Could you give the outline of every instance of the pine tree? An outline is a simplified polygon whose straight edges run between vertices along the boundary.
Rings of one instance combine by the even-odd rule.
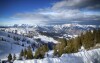
[[[100,43],[100,30],[99,28],[96,32],[96,43]]]
[[[57,53],[57,49],[58,48],[54,47],[54,54],[52,55],[57,56],[58,52]]]
[[[27,59],[33,59],[33,54],[31,48],[28,48],[27,53]]]
[[[16,60],[16,55],[14,53],[13,57],[13,61]]]
[[[35,55],[34,57],[37,58],[43,58],[45,54],[45,51],[46,53],[49,49],[47,45],[44,45],[40,47],[36,50]]]
[[[71,53],[78,52],[78,51],[81,47],[82,46],[86,48],[84,49],[90,49],[90,48],[95,46],[96,44],[100,43],[100,29],[94,29],[93,31],[89,30],[84,33],[80,33],[82,34],[78,36],[78,37],[70,39],[66,41],[67,40],[59,39],[60,44],[59,42],[58,44],[54,46],[54,55],[57,56],[57,55],[61,56],[61,54],[66,53]]]
[[[78,37],[76,37],[73,41],[74,52],[79,52],[77,51],[81,48],[82,44],[81,39],[78,35]]]
[[[88,31],[84,34],[83,46],[87,49],[89,49],[89,48],[94,46],[94,39],[93,34],[90,30]]]
[[[67,44],[68,44],[66,48],[65,46],[65,52],[68,53],[74,53],[75,51],[74,45],[75,45],[73,41],[75,40],[73,39],[69,39],[71,40],[68,40]]]
[[[49,50],[48,45],[44,45],[43,47],[43,51],[46,52]]]
[[[27,49],[24,49],[24,58],[27,58]]]
[[[64,38],[60,39],[57,40],[60,42],[60,43],[55,46],[54,51],[54,55],[59,56],[61,56],[64,52],[65,54],[65,48],[67,45],[67,40]]]
[[[22,58],[24,55],[23,48],[20,53],[19,59],[23,60],[22,59]]]
[[[8,36],[9,37],[10,37],[9,33]]]
[[[64,46],[67,46],[67,40],[65,38],[61,38],[57,40],[62,44],[64,44]]]
[[[40,55],[39,57],[41,49],[39,48],[38,48],[35,53],[35,56],[33,56],[37,59],[40,57]]]
[[[16,37],[14,35],[13,39],[16,41]]]
[[[8,56],[8,60],[10,63],[12,59],[12,55],[10,53]]]

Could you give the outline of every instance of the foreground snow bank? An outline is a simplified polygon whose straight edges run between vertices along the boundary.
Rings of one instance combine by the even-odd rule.
[[[100,63],[100,47],[99,49],[95,49],[93,50],[80,52],[71,54],[64,54],[59,58],[48,58],[40,59],[26,60],[25,61],[19,60],[15,60],[14,63]]]

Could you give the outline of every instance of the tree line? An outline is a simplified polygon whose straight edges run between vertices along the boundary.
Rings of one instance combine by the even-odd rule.
[[[100,29],[95,29],[93,30],[89,30],[84,33],[81,33],[78,37],[72,38],[68,40],[67,40],[64,38],[60,39],[59,42],[61,42],[57,44],[54,48],[54,56],[60,56],[64,53],[73,53],[78,52],[82,45],[86,50],[92,49],[90,48],[94,47],[96,44],[100,43]]]

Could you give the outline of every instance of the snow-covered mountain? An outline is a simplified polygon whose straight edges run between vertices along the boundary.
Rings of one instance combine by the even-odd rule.
[[[56,25],[52,25],[42,26],[38,26],[34,28],[39,32],[43,34],[45,34],[52,37],[58,37],[56,38],[60,37],[71,37],[67,35],[75,36],[73,35],[79,35],[79,34],[88,30],[92,30],[98,28],[100,28],[100,26],[94,25],[85,25],[77,24],[73,23],[75,24],[70,24]],[[65,35],[66,35],[67,36],[65,36]]]
[[[56,32],[61,30],[64,31],[64,29],[69,29],[70,28],[70,29],[73,29],[76,28],[76,29],[85,29],[88,30],[88,29],[99,28],[100,26],[99,25],[97,26],[97,25],[81,25],[81,24],[76,24],[75,22],[74,24],[63,24],[63,25],[47,25],[47,26],[37,26],[37,28],[41,30],[42,29],[42,30],[46,30],[50,32],[54,32],[54,31]],[[52,29],[52,30],[51,29]],[[51,31],[50,30],[51,30]]]
[[[37,35],[39,33],[43,35],[49,36],[55,38],[63,37],[68,38],[70,38],[75,37],[81,33],[86,31],[89,30],[93,30],[95,28],[100,28],[100,25],[83,25],[75,23],[71,23],[73,24],[69,24],[55,25],[37,25],[33,26],[29,25],[25,24],[27,25],[23,24],[19,26],[15,24],[14,26],[1,28],[0,29],[3,30],[10,32],[15,32],[13,33],[17,32],[19,34],[24,34],[24,35],[30,32],[30,33],[34,33],[34,35]]]
[[[65,38],[67,39],[77,37],[79,34],[88,30],[92,30],[98,28],[100,28],[100,26],[94,25],[84,25],[73,23],[75,24],[69,24],[57,25],[53,25],[37,26],[38,25],[34,26],[24,25],[24,24],[20,26],[16,25],[12,26],[2,27],[0,29],[0,49],[1,47],[0,52],[0,59],[7,59],[7,57],[9,53],[14,54],[16,54],[18,59],[19,55],[19,54],[21,50],[26,48],[30,46],[32,47],[32,49],[33,55],[34,53],[38,47],[39,47],[44,44],[46,44],[50,46],[50,48],[53,48],[53,44],[54,45],[58,43],[58,41],[54,39],[59,38]],[[57,58],[49,58],[39,59],[29,60],[25,60],[26,63],[67,63],[65,62],[72,63],[88,63],[92,62],[93,63],[97,61],[99,61],[100,63],[100,59],[96,59],[100,56],[99,52],[100,54],[100,49],[95,49],[97,50],[85,51],[72,54],[63,54],[61,57]],[[13,62],[15,63],[24,63],[24,61],[23,61],[17,60]],[[50,51],[46,53],[50,54],[49,53],[50,52],[51,54],[50,55],[53,56],[51,55],[54,53]],[[92,54],[88,55],[88,52]],[[66,58],[68,59],[65,59]]]

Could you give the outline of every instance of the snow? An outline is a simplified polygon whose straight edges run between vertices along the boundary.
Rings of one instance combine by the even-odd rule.
[[[6,41],[0,41],[0,59],[7,59],[7,57],[10,52],[13,55],[13,54],[16,54],[17,58],[19,57],[19,54],[22,49],[26,48],[33,43],[37,44],[38,42],[35,41],[34,38],[25,37],[26,36],[20,35],[21,34],[9,33],[12,32],[14,30],[14,28],[10,28],[10,29],[8,28],[8,29],[6,29],[6,31],[0,31],[0,37],[6,40]],[[38,35],[38,36],[35,36],[36,38],[41,38],[43,42],[44,41],[45,42],[48,43],[48,42],[54,42],[54,43],[57,43],[57,41],[50,37],[44,36],[44,35]],[[20,40],[16,41],[13,39],[14,36],[20,38]],[[27,39],[24,42],[22,42],[23,39]],[[10,35],[10,37],[8,37],[8,34]],[[20,32],[21,29],[18,30]],[[29,41],[29,43],[26,42]],[[21,45],[24,44],[24,46]],[[10,32],[7,31],[10,31]],[[35,51],[35,50],[33,52]],[[16,28],[15,29],[16,29]]]
[[[73,24],[64,24],[61,26],[66,27],[72,27],[70,26],[75,27],[79,27],[84,28],[91,27],[96,28],[96,25],[83,25],[75,23],[71,23]]]
[[[82,25],[77,23],[73,23],[71,24],[66,24],[58,25],[54,25],[54,28],[56,29],[58,29],[56,28],[61,29],[65,27],[75,27],[88,28],[89,27],[96,28],[96,25]],[[100,27],[100,26],[99,25],[99,27]]]
[[[0,59],[7,59],[8,54],[10,53],[13,54],[11,55],[16,54],[16,55],[18,59],[19,54],[22,49],[26,48],[26,46],[27,46],[31,45],[29,43],[28,45],[26,41],[22,42],[21,40],[24,38],[27,40],[30,40],[30,42],[34,42],[34,40],[30,39],[27,37],[23,37],[23,36],[16,34],[6,32],[2,31],[0,31],[0,37],[4,39],[6,39],[6,41],[0,41]],[[13,36],[18,37],[21,39],[20,41],[15,41],[13,38]],[[24,48],[22,45],[23,43],[25,47]],[[8,37],[8,33],[9,35],[12,37]]]
[[[24,48],[22,46],[14,44],[8,43],[10,42],[0,41],[0,59],[7,59],[7,57],[9,53],[16,54],[17,57],[17,54],[21,53],[19,52]]]
[[[54,50],[48,50],[50,51],[46,52],[44,57],[47,57],[52,58],[53,56]]]
[[[85,46],[80,46],[82,47],[78,50],[81,52],[81,51],[85,51],[87,50],[83,47]]]
[[[9,53],[14,54],[16,54],[17,58],[18,58],[20,51],[26,47],[30,45],[31,45],[31,43],[39,43],[34,40],[35,39],[40,38],[43,42],[48,43],[48,42],[59,43],[51,37],[46,37],[48,36],[41,35],[36,31],[35,30],[35,29],[37,26],[33,28],[27,28],[29,27],[25,28],[0,28],[1,30],[3,29],[6,31],[0,31],[0,37],[6,39],[6,41],[0,41],[0,59],[7,59],[7,57]],[[84,47],[81,47],[80,52],[76,53],[68,54],[64,54],[60,57],[58,58],[52,58],[53,56],[53,52],[54,52],[53,50],[51,51],[46,52],[45,56],[45,57],[44,59],[40,59],[26,60],[22,61],[24,60],[17,60],[13,62],[16,63],[100,63],[100,49],[96,49],[88,51],[85,50]],[[57,25],[53,26],[56,31],[55,32],[55,33],[59,31],[60,30],[61,32],[63,27],[65,29],[67,27],[76,27],[74,26],[84,28],[91,27],[96,28],[96,26],[94,25],[88,25],[72,24],[64,24],[62,25]],[[33,33],[37,35],[32,38],[27,37],[23,36],[24,35],[22,34],[27,35],[28,32],[29,34],[29,31],[35,32]],[[65,34],[64,36],[72,37],[76,37],[79,35],[69,35]],[[20,39],[19,41],[15,41],[13,38],[14,36],[17,37],[21,38]],[[26,41],[22,42],[23,37],[24,39],[25,37]],[[30,41],[30,44],[27,44],[28,39]],[[17,30],[17,34],[15,34],[16,31],[14,30]],[[12,37],[8,37],[8,33],[9,35]],[[14,43],[18,43],[20,45],[18,45]],[[48,28],[44,27],[46,28],[44,29],[50,29]],[[20,46],[23,44],[24,44],[24,46]],[[47,54],[50,56],[46,56]],[[48,31],[43,31],[46,32]],[[98,46],[97,44],[96,46]],[[34,51],[33,52],[34,54]]]
[[[37,35],[39,36],[34,36],[35,40],[37,38],[39,38],[43,41],[47,43],[49,42],[58,43],[57,41],[50,37],[49,37],[42,35]]]
[[[57,58],[48,58],[40,59],[26,60],[25,61],[21,60],[15,60],[14,63],[100,63],[100,48],[98,49],[96,49],[88,51],[84,51],[76,53],[68,54],[63,54],[61,57]]]

